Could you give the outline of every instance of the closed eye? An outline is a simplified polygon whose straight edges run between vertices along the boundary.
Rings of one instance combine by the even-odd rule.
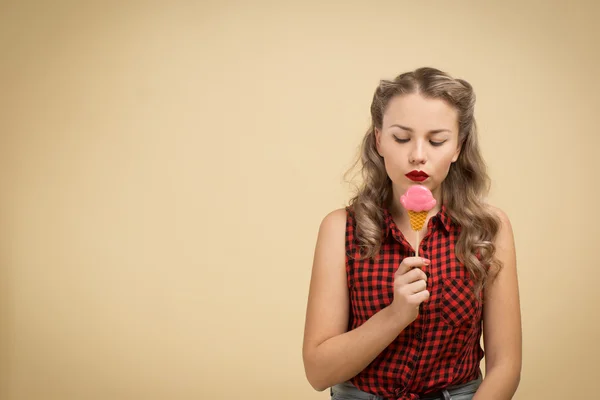
[[[437,146],[435,147],[443,145],[446,141],[439,142],[431,141],[430,139],[430,142],[432,146]]]
[[[431,140],[429,141],[431,145],[437,147],[442,145],[447,141],[445,140],[440,142]],[[401,139],[397,137],[394,135],[393,137],[396,142],[401,143],[406,143],[410,141],[410,139]]]
[[[399,143],[405,143],[409,142],[410,139],[402,139],[398,138],[395,136],[393,136],[395,141]]]

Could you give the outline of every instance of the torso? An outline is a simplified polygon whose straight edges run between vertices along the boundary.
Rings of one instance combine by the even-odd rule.
[[[439,213],[429,218],[420,237],[420,255],[431,260],[431,265],[425,271],[428,275],[427,288],[431,294],[429,300],[424,303],[417,319],[411,324],[366,368],[352,380],[353,384],[362,390],[387,398],[411,399],[410,393],[422,393],[434,388],[456,385],[477,378],[483,352],[480,346],[482,304],[470,291],[473,286],[472,278],[464,266],[456,257],[454,249],[460,230],[451,220],[446,210],[442,209]],[[346,232],[346,252],[352,256],[346,258],[346,269],[350,301],[350,315],[348,329],[355,329],[393,300],[393,281],[395,272],[403,258],[413,256],[416,245],[414,232],[409,229],[399,230],[390,213],[386,211],[384,228],[385,234],[380,252],[381,260],[358,260],[353,258],[357,251],[353,213],[348,209]]]

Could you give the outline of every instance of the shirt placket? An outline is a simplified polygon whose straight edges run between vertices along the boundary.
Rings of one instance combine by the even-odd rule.
[[[428,325],[430,316],[424,303],[419,304],[419,317],[413,324],[413,340],[415,344],[414,364],[411,369],[412,371],[412,375],[408,383],[408,387],[412,386],[412,385],[419,375],[420,364],[421,364],[423,354],[423,342],[425,339],[425,329]],[[430,219],[427,230],[428,233],[423,237],[422,241],[418,244],[420,256],[424,258],[429,259],[430,242],[433,234],[433,219]],[[431,291],[431,274],[429,270],[435,260],[430,260],[433,263],[423,269],[427,276],[427,290]]]
[[[419,317],[408,327],[411,337],[411,342],[415,343],[411,348],[409,359],[411,363],[409,366],[411,372],[404,390],[397,388],[395,392],[396,396],[407,396],[411,397],[410,394],[405,393],[417,377],[423,349],[423,342],[425,334],[424,329],[427,325],[428,321],[429,313],[425,312],[425,308],[422,302],[419,308]],[[430,245],[428,244],[432,237],[434,225],[433,217],[428,221],[427,233],[422,239],[420,244],[418,244],[420,257],[429,258]],[[403,258],[415,255],[415,251],[399,229],[395,234],[395,238],[401,245],[404,249],[408,249],[403,256]],[[427,283],[428,289],[431,293],[429,276],[430,274],[427,268],[423,268],[428,278]]]

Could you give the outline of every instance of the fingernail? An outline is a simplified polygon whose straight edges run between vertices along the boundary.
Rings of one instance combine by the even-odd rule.
[[[431,263],[431,261],[427,259],[423,259],[423,261],[426,265],[430,265]]]

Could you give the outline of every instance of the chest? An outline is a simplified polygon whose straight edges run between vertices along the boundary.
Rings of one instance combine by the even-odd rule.
[[[458,238],[456,234],[437,231],[425,236],[420,244],[419,256],[429,259],[431,264],[421,269],[428,275],[427,289],[430,293],[430,299],[422,305],[423,313],[456,327],[470,324],[477,321],[481,314],[481,302],[473,292],[474,282],[470,272],[458,258],[455,251]],[[354,316],[360,320],[365,320],[392,302],[395,272],[404,258],[415,256],[412,245],[402,236],[383,242],[378,259],[354,260],[348,262],[348,283]]]

